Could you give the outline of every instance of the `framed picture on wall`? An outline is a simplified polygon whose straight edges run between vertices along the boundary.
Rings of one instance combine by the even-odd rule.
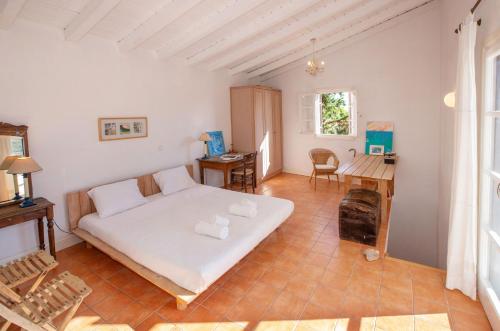
[[[394,122],[373,121],[367,123],[366,138],[365,150],[365,154],[372,154],[369,146],[383,146],[385,153],[393,152]]]
[[[98,118],[99,141],[104,141],[125,139],[140,138],[148,137],[147,117],[116,117],[112,118]]]
[[[369,150],[369,154],[372,155],[384,155],[384,151],[385,147],[384,145],[370,145]]]

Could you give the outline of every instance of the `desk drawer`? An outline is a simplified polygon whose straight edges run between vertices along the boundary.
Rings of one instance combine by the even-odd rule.
[[[46,216],[46,211],[44,210],[38,210],[40,211],[36,211],[29,213],[9,217],[5,217],[1,219],[0,220],[0,228],[1,228],[21,223],[28,221],[35,220],[39,218],[42,218]]]

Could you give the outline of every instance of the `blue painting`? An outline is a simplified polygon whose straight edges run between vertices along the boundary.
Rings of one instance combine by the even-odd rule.
[[[392,122],[368,122],[367,126],[366,137],[365,154],[370,154],[370,145],[384,146],[384,153],[388,153],[393,151],[393,136],[394,126]]]
[[[224,142],[223,133],[222,131],[213,131],[211,132],[207,132],[212,140],[208,142],[208,150],[209,156],[218,156],[222,155],[226,153]]]

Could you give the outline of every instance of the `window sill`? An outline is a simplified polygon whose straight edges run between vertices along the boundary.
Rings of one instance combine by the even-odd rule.
[[[357,135],[337,135],[319,134],[315,134],[315,137],[318,138],[322,139],[341,140],[355,140],[357,139]]]

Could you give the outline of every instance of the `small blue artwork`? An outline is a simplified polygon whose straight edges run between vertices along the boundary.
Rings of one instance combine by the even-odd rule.
[[[384,146],[383,153],[388,153],[393,151],[393,136],[394,126],[392,122],[368,122],[367,126],[366,137],[365,154],[370,154],[370,145]]]
[[[218,156],[222,155],[226,153],[224,142],[223,133],[222,131],[213,131],[211,132],[207,132],[212,140],[208,142],[208,150],[209,156]]]

